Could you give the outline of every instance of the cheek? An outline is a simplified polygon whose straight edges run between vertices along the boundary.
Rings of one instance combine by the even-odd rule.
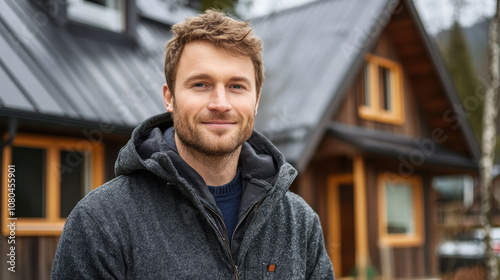
[[[250,117],[253,118],[255,117],[257,112],[257,108],[255,103],[250,103],[250,105],[246,106],[244,109],[245,116],[246,115]]]
[[[237,110],[241,115],[250,116],[254,117],[257,109],[256,104],[255,97],[247,97],[236,100],[233,104],[232,103],[233,108]]]
[[[174,107],[173,107],[177,114],[184,115],[190,115],[195,113],[198,107],[196,100],[182,99],[174,103]]]

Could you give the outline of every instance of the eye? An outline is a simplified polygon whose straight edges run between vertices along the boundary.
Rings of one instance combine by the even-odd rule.
[[[233,87],[231,88],[238,89],[244,89],[244,87],[242,85],[236,84],[231,86]]]
[[[200,82],[201,83],[197,83],[193,84],[193,87],[204,87],[205,85],[204,84]]]

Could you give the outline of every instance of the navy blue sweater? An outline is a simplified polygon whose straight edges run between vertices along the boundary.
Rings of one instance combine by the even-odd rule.
[[[215,198],[216,203],[218,207],[222,213],[224,222],[227,232],[229,240],[232,240],[232,235],[237,224],[238,220],[238,213],[242,192],[242,188],[240,172],[238,170],[237,174],[233,180],[227,184],[220,186],[208,186],[209,190]]]

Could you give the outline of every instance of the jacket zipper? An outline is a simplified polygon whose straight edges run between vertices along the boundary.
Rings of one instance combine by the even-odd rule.
[[[236,226],[234,231],[235,233],[238,228],[245,219],[247,215],[251,212],[256,205],[261,203],[264,200],[262,199],[252,204],[252,206],[248,209],[246,213],[244,214],[243,219],[240,220]],[[232,237],[230,242],[231,245],[234,239],[234,233],[233,233]],[[253,217],[252,220],[249,225],[250,226],[253,221]]]
[[[227,251],[229,254],[230,259],[233,266],[233,271],[235,275],[235,279],[238,280],[239,278],[239,273],[238,268],[235,263],[232,254],[228,241],[224,235],[219,230],[217,225],[214,226],[217,228],[217,231],[223,240]],[[206,208],[216,216],[217,216],[220,221],[221,221],[224,231],[227,237],[227,230],[222,218],[220,215],[213,210],[207,205],[203,203],[202,203]]]

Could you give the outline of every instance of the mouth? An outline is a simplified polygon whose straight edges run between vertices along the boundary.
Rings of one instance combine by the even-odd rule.
[[[211,120],[209,121],[203,121],[202,124],[206,125],[213,128],[228,128],[236,124],[236,122],[224,120]]]

